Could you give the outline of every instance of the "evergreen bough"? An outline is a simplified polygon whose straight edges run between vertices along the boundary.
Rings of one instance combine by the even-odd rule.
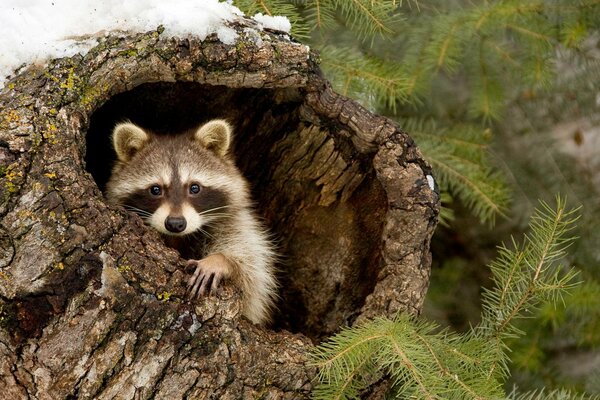
[[[493,223],[495,216],[505,213],[509,199],[509,191],[502,175],[494,172],[489,157],[461,157],[456,151],[470,152],[470,140],[475,136],[480,147],[477,153],[485,155],[492,136],[493,122],[502,118],[506,105],[519,96],[533,96],[552,86],[557,72],[555,67],[557,51],[567,49],[577,53],[586,38],[598,30],[600,23],[600,2],[596,0],[504,0],[473,2],[438,0],[421,1],[413,0],[234,0],[234,4],[248,14],[287,15],[292,23],[292,33],[321,52],[323,69],[338,91],[359,100],[365,105],[395,119],[414,135],[425,156],[430,160],[442,191],[464,203],[483,222]],[[435,119],[444,130],[431,125],[424,131],[410,131],[411,120]],[[460,143],[444,140],[448,132],[466,140],[464,149]],[[452,213],[445,209],[443,216],[451,219]],[[597,65],[590,63],[590,70],[597,70]]]
[[[315,389],[314,396],[318,399],[359,399],[362,391],[370,384],[386,376],[393,379],[395,398],[444,399],[476,399],[507,398],[503,386],[509,374],[508,365],[510,360],[506,340],[524,334],[517,328],[516,321],[529,316],[545,302],[558,303],[567,290],[575,285],[576,271],[564,267],[559,262],[573,238],[570,234],[577,219],[577,210],[567,210],[564,199],[557,198],[555,209],[542,201],[529,223],[530,231],[520,244],[513,240],[510,246],[500,246],[499,256],[491,265],[494,288],[485,291],[483,298],[484,308],[480,324],[461,334],[442,329],[436,324],[401,315],[392,320],[381,318],[342,331],[316,348],[313,361],[319,369],[320,385]],[[539,398],[540,393],[531,393],[522,398]],[[554,392],[557,398],[572,398],[559,396],[561,392]]]

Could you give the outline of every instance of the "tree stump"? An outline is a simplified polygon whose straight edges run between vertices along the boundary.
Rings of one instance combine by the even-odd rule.
[[[429,243],[437,221],[438,195],[432,187],[431,171],[413,142],[394,122],[371,113],[353,101],[335,93],[320,74],[315,54],[280,31],[259,31],[259,42],[243,20],[235,26],[240,35],[234,45],[221,44],[214,34],[203,40],[167,37],[162,30],[125,36],[108,36],[85,55],[53,60],[45,66],[29,66],[8,82],[0,94],[0,385],[4,398],[66,399],[227,398],[304,398],[310,393],[316,371],[306,358],[314,343],[359,320],[379,315],[393,316],[398,312],[419,313],[427,286],[430,263]],[[186,302],[184,261],[137,217],[107,203],[102,193],[114,159],[108,138],[115,123],[127,119],[159,132],[183,130],[215,117],[228,119],[235,128],[235,156],[251,185],[256,206],[275,236],[281,257],[278,267],[281,299],[273,327],[256,327],[241,317],[239,294],[230,284],[219,296]]]

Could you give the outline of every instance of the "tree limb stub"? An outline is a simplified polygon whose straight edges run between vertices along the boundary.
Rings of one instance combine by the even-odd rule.
[[[6,398],[60,399],[65,398],[300,398],[308,396],[316,371],[306,360],[313,342],[334,333],[341,326],[378,315],[394,316],[398,312],[419,313],[428,283],[430,262],[429,242],[437,221],[438,196],[427,184],[431,170],[408,135],[390,120],[370,113],[355,102],[335,93],[322,77],[310,49],[277,32],[261,32],[260,44],[248,36],[239,24],[236,44],[225,45],[212,35],[203,41],[168,37],[161,30],[122,37],[110,36],[83,56],[53,60],[43,67],[29,66],[8,82],[0,94],[0,383]],[[257,207],[279,241],[281,299],[273,328],[255,327],[240,316],[240,297],[235,288],[227,286],[219,296],[192,303],[184,301],[185,282],[184,261],[138,218],[107,204],[102,194],[113,158],[108,137],[114,124],[126,118],[159,132],[181,130],[215,117],[227,119],[235,128],[236,161],[251,182]]]

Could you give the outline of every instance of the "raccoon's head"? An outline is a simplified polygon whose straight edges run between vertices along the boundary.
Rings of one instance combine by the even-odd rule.
[[[122,123],[116,126],[113,132],[113,143],[118,159],[107,187],[107,196],[110,201],[138,214],[143,218],[145,222],[163,234],[182,236],[204,230],[233,214],[238,206],[246,201],[247,191],[245,181],[227,155],[230,146],[232,134],[231,127],[224,120],[212,120],[193,131],[180,135],[156,135],[130,123]]]

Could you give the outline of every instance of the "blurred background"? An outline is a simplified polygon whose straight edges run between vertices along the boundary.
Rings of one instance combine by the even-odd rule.
[[[248,14],[285,15],[291,20],[293,37],[320,52],[322,70],[338,92],[359,100],[366,108],[392,118],[413,137],[432,166],[442,193],[443,206],[441,221],[432,243],[433,261],[431,282],[423,316],[461,333],[479,322],[482,289],[490,285],[489,263],[496,255],[496,245],[520,239],[526,233],[527,223],[539,199],[552,203],[557,194],[565,196],[570,207],[582,206],[576,231],[577,241],[571,246],[565,264],[577,269],[580,283],[556,306],[545,305],[519,324],[525,335],[509,343],[512,361],[508,392],[514,386],[521,390],[567,388],[577,393],[600,394],[600,0],[493,1],[431,0],[261,0],[236,0],[232,3]]]

